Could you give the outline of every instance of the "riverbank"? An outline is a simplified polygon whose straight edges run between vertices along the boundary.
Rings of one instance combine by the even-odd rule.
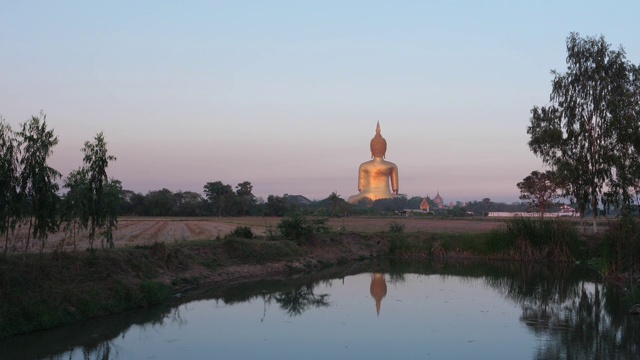
[[[314,234],[308,241],[270,240],[264,236],[247,239],[231,235],[210,240],[175,241],[119,247],[108,250],[14,254],[0,259],[0,338],[62,325],[84,319],[111,314],[164,302],[171,297],[197,287],[208,286],[219,286],[239,281],[315,271],[339,264],[346,264],[368,259],[389,257],[417,259],[424,258],[478,258],[495,260],[587,262],[596,258],[602,237],[578,237],[574,224],[526,220],[512,222],[519,227],[511,228],[506,224],[490,231],[460,232],[407,232],[405,223],[419,224],[402,219],[391,223],[383,221],[386,231],[370,232],[349,232],[341,228]],[[456,220],[449,220],[448,226],[461,226]],[[426,224],[435,224],[427,219]]]
[[[178,293],[203,285],[213,285],[285,274],[312,271],[334,265],[386,255],[389,247],[388,239],[373,235],[347,234],[334,235],[326,234],[302,245],[286,240],[270,241],[262,239],[248,239],[230,238],[217,240],[189,241],[171,244],[157,243],[150,245],[85,252],[29,254],[17,254],[0,259],[0,338],[62,325],[83,319],[111,314],[130,309],[158,304]]]

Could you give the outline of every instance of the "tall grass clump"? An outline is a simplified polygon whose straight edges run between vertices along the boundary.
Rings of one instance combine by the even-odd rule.
[[[406,225],[395,220],[393,220],[387,224],[389,229],[389,232],[394,233],[400,233],[404,232],[405,226]]]
[[[640,224],[637,219],[629,215],[626,215],[616,221],[610,221],[608,230],[605,232],[604,240],[601,245],[601,250],[603,270],[606,274],[611,272],[628,274],[632,276],[640,274]]]
[[[250,227],[246,226],[239,226],[234,229],[234,230],[230,232],[227,236],[246,239],[251,239],[255,237],[255,235],[252,231]]]
[[[502,248],[509,252],[510,257],[526,261],[550,260],[559,261],[570,261],[580,259],[582,255],[578,231],[572,222],[561,219],[537,219],[521,217],[516,217],[507,222],[505,228],[505,237],[497,236],[490,238],[489,244],[497,249]]]
[[[304,243],[310,241],[314,233],[325,233],[329,232],[329,228],[326,224],[328,220],[327,218],[308,218],[299,214],[294,214],[281,220],[277,227],[279,233],[287,239],[295,241],[299,245]]]

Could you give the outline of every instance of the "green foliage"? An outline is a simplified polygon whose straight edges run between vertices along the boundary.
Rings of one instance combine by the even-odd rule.
[[[155,305],[160,303],[164,301],[171,296],[172,292],[171,287],[163,283],[156,281],[146,281],[140,284],[141,303],[140,305],[144,306]]]
[[[413,244],[407,240],[409,239],[403,236],[401,237],[395,237],[391,239],[389,246],[389,256],[398,256],[407,254],[412,252],[414,248]]]
[[[500,254],[505,252],[514,246],[515,244],[514,240],[512,239],[506,231],[500,230],[494,230],[487,234],[484,241],[485,252],[488,254]]]
[[[524,178],[522,182],[517,183],[517,186],[521,194],[519,199],[529,201],[531,205],[539,209],[541,213],[541,217],[544,217],[545,210],[547,210],[555,199],[559,196],[558,191],[559,184],[557,183],[555,171],[538,172],[540,171],[532,171],[530,175]]]
[[[227,214],[228,209],[234,200],[235,193],[233,191],[230,185],[226,185],[219,181],[214,182],[209,182],[205,184],[204,189],[205,194],[210,204],[215,215],[220,217]]]
[[[281,220],[277,227],[280,234],[287,239],[296,241],[299,244],[309,241],[314,233],[325,233],[329,231],[329,228],[325,225],[328,219],[324,218],[311,218],[311,219],[296,213]]]
[[[603,266],[603,271],[606,273],[614,272],[619,273],[636,273],[640,272],[640,224],[636,218],[628,215],[626,215],[618,220],[609,222],[609,228],[605,234],[604,240],[601,246],[601,251]]]
[[[116,160],[116,157],[108,154],[105,140],[102,131],[96,135],[93,142],[86,141],[83,150],[84,156],[83,158],[84,168],[87,174],[89,197],[89,235],[90,247],[93,248],[93,242],[97,233],[102,233],[102,237],[101,246],[105,248],[104,239],[107,243],[107,246],[113,247],[112,231],[117,225],[117,220],[119,205],[119,196],[121,189],[119,182],[109,181],[106,170],[110,162]]]
[[[47,161],[52,154],[52,148],[58,143],[58,139],[52,130],[47,130],[46,115],[42,112],[40,117],[32,116],[31,120],[24,123],[18,135],[21,139],[23,147],[19,163],[21,167],[20,180],[20,189],[23,199],[29,210],[29,232],[26,243],[25,252],[29,249],[29,235],[41,241],[41,252],[44,248],[44,245],[49,233],[58,230],[57,207],[59,199],[57,193],[59,188],[56,180],[61,176],[58,171],[48,166]]]
[[[296,241],[297,243],[301,243],[309,240],[313,234],[313,227],[306,217],[298,214],[294,214],[281,220],[277,227],[281,235],[287,239]]]
[[[516,252],[514,257],[523,260],[544,260],[569,261],[581,259],[583,255],[577,230],[572,222],[560,219],[549,220],[518,217],[508,221],[506,225],[505,232],[507,237],[512,243]]]
[[[164,189],[153,191],[149,191],[144,198],[143,203],[142,210],[145,215],[152,216],[169,216],[173,214],[173,210],[175,206],[175,198],[173,193],[169,189],[163,188]]]
[[[251,239],[255,237],[255,236],[250,227],[246,226],[238,226],[232,231],[227,235],[229,236],[238,238]]]
[[[287,195],[285,194],[284,196],[270,195],[268,196],[266,206],[266,215],[273,216],[284,216],[287,210],[287,200],[286,202]]]
[[[388,226],[389,232],[394,233],[400,233],[404,232],[405,226],[406,225],[395,220],[390,222],[389,221]]]
[[[253,187],[250,181],[245,181],[236,185],[236,195],[237,211],[238,215],[249,215],[252,209],[256,203],[256,198],[252,193]]]
[[[600,197],[609,203],[627,206],[632,202],[640,171],[640,164],[637,160],[640,155],[640,100],[640,80],[638,67],[626,61],[624,49],[613,50],[603,37],[590,37],[582,38],[576,33],[571,33],[567,39],[567,73],[552,71],[553,79],[550,105],[531,109],[531,123],[526,132],[531,135],[529,146],[532,151],[557,172],[565,195],[574,199],[582,215],[589,205],[594,213],[593,230],[597,231],[595,218],[597,214]]]
[[[267,240],[269,240],[273,241],[277,240],[279,234],[277,229],[270,225],[267,225],[265,228],[265,232]]]
[[[347,202],[343,199],[342,199],[338,193],[334,191],[326,198],[320,201],[318,205],[323,207],[315,211],[318,216],[326,216],[327,214],[331,216],[341,216],[347,212],[348,212],[349,206]]]
[[[15,133],[2,117],[0,117],[0,235],[5,237],[4,255],[7,254],[9,246],[9,236],[14,230],[21,217],[20,197],[19,188],[20,187],[19,164],[20,145]]]
[[[65,238],[70,237],[73,242],[74,250],[76,247],[76,239],[78,234],[84,229],[88,228],[90,208],[90,192],[87,174],[84,168],[79,169],[71,172],[66,178],[63,187],[68,190],[61,203],[61,212],[60,221],[62,222],[65,233]],[[61,246],[64,247],[64,241]]]
[[[242,264],[261,264],[274,261],[280,261],[290,259],[299,254],[301,252],[295,243],[288,241],[277,241],[277,242],[261,240],[254,240],[235,238],[227,238],[222,242],[226,256],[230,259]]]

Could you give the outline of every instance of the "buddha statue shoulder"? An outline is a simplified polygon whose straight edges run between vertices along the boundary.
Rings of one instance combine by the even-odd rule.
[[[368,198],[373,201],[381,199],[393,198],[398,195],[399,188],[398,175],[398,169],[395,164],[384,159],[387,148],[386,140],[382,137],[379,122],[378,122],[375,135],[371,141],[370,145],[372,160],[363,163],[359,166],[358,177],[358,189],[359,193],[348,198],[349,203],[356,204],[364,198]]]

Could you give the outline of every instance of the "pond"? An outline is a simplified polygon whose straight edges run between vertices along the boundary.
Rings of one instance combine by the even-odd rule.
[[[640,357],[640,318],[629,314],[628,310],[640,294],[601,283],[585,269],[573,266],[552,267],[530,264],[467,262],[405,262],[361,263],[343,268],[332,268],[313,274],[192,291],[174,299],[171,304],[88,321],[78,324],[7,339],[0,342],[0,359],[253,359],[303,358],[308,359],[479,359],[636,359]]]

